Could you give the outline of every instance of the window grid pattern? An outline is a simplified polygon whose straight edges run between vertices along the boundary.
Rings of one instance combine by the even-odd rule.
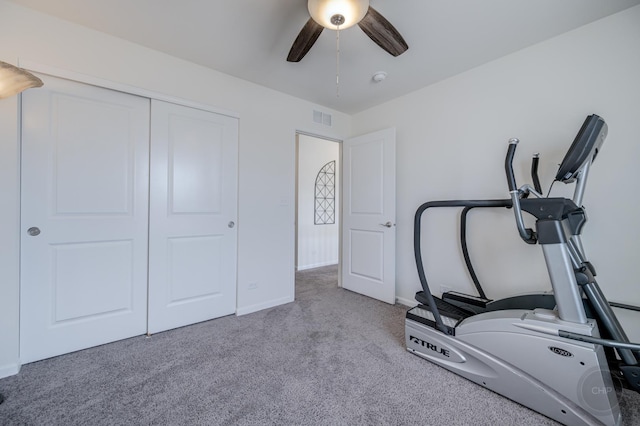
[[[316,225],[335,224],[335,173],[336,161],[334,160],[324,165],[320,170],[315,181],[315,194],[314,223]]]

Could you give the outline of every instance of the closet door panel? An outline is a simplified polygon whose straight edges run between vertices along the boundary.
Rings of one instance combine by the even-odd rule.
[[[43,75],[44,87],[24,92],[22,107],[21,234],[21,361],[26,363],[121,339],[143,334],[146,330],[147,299],[148,177],[150,103],[148,99]]]
[[[234,313],[236,308],[237,221],[237,157],[238,125],[237,119],[205,111],[154,100],[152,104],[151,185],[150,189],[149,286],[149,334]]]

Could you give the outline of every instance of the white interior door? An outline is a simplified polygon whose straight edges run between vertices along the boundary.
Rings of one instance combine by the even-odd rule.
[[[149,100],[135,96],[51,77],[43,76],[45,87],[23,93],[21,256],[20,358],[25,363],[141,334],[146,331],[147,273]]]
[[[238,119],[155,100],[152,103],[152,126],[150,207],[149,268],[149,334],[234,313],[236,304],[237,226],[237,191]]]
[[[395,179],[395,128],[391,128],[343,141],[343,176],[342,283],[344,288],[372,297],[391,304],[395,303],[395,208],[396,202]]]

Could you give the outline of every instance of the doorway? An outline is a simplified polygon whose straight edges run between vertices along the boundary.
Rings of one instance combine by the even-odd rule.
[[[337,286],[392,304],[395,300],[396,184],[395,128],[388,128],[344,140],[339,143],[313,135],[297,134],[296,143],[296,200],[295,265],[296,275],[313,268],[321,268],[332,264],[337,266]],[[337,232],[337,259],[315,257],[324,246],[315,239],[303,233],[304,221],[313,222],[309,227],[315,232],[323,232],[322,226],[333,225]],[[309,147],[314,148],[323,144],[337,144],[337,160],[335,168],[332,167],[332,158],[322,157],[316,151],[307,156],[303,151]],[[325,182],[331,182],[332,169],[334,176],[335,193],[324,191]],[[308,157],[316,161],[315,165],[304,163]],[[313,199],[313,203],[304,201],[305,196]],[[335,203],[322,203],[327,197]],[[304,257],[311,252],[311,262]],[[336,248],[331,245],[327,245],[328,250]],[[305,180],[304,175],[312,177]]]
[[[312,135],[297,133],[296,138],[296,228],[295,237],[296,241],[295,260],[296,280],[313,272],[321,272],[326,276],[335,277],[336,286],[338,282],[340,257],[341,177],[341,144],[337,141]]]

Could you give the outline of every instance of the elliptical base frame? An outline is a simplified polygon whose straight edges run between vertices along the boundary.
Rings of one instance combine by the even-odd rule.
[[[408,311],[405,321],[405,338],[408,351],[561,423],[573,425],[589,425],[602,424],[614,426],[620,424],[621,416],[614,384],[610,372],[601,368],[607,364],[603,346],[570,341],[548,333],[570,325],[558,319],[553,310],[515,310],[483,313],[462,320],[455,328],[455,336],[448,335],[428,325],[428,318],[423,322],[416,319],[418,312],[430,311],[428,307],[419,305]],[[596,322],[591,321],[578,327],[581,333],[598,334]],[[482,320],[482,331],[475,327]],[[488,347],[495,355],[478,345]],[[534,330],[545,329],[545,334]]]

